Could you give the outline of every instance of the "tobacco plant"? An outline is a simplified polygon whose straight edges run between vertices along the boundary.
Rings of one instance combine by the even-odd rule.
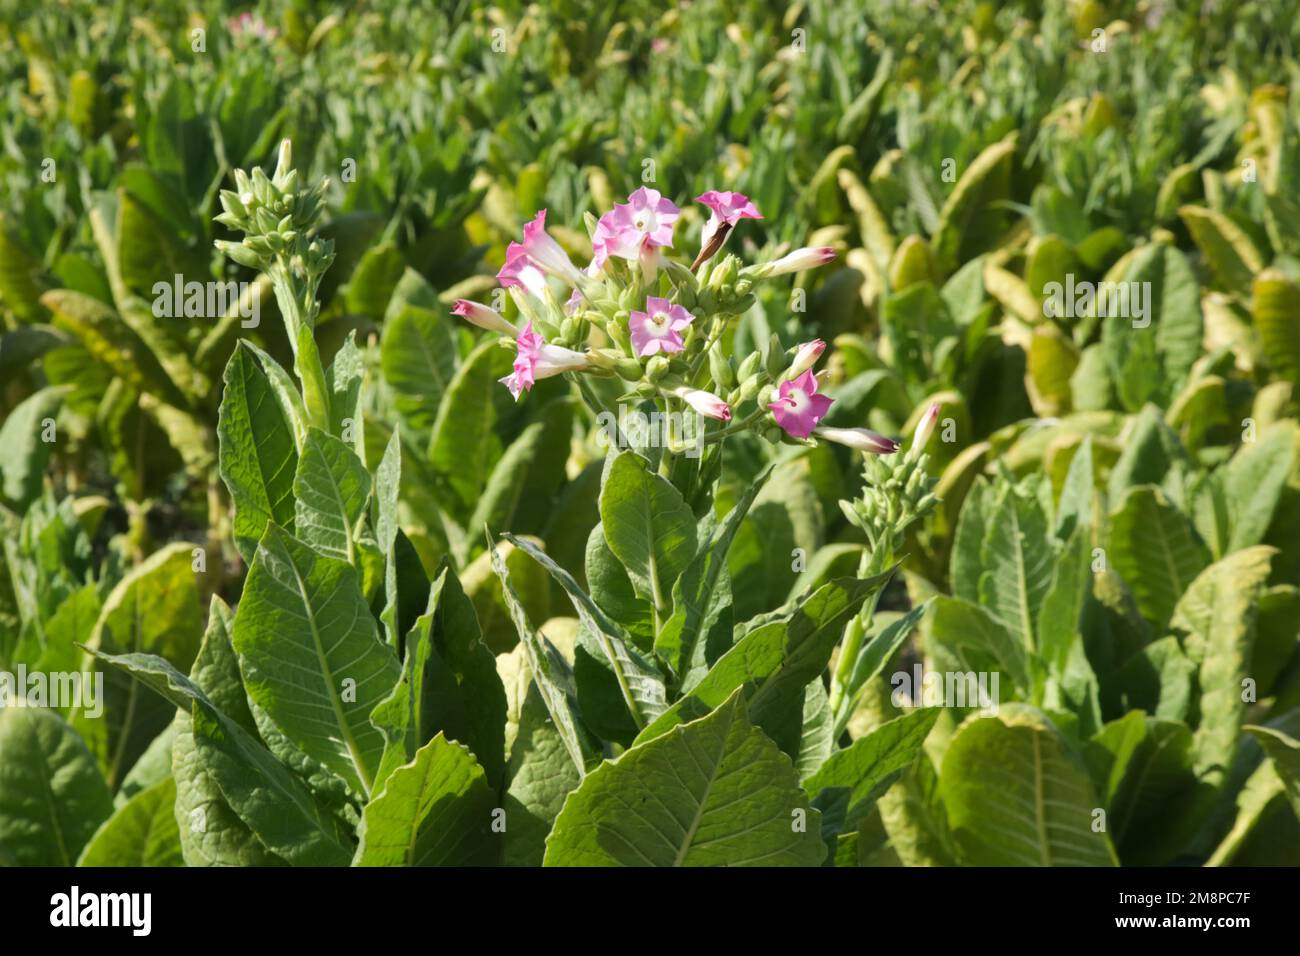
[[[285,142],[274,174],[237,172],[221,218],[245,238],[217,243],[225,254],[268,275],[295,352],[293,375],[257,347],[241,341],[227,367],[218,431],[220,471],[235,505],[233,536],[250,567],[235,610],[214,596],[201,646],[123,645],[98,627],[85,647],[100,665],[130,676],[180,710],[169,733],[175,823],[184,862],[321,864],[818,864],[914,756],[937,715],[917,710],[842,748],[844,701],[882,669],[916,618],[862,641],[872,602],[892,575],[904,530],[932,501],[921,454],[892,470],[868,469],[875,486],[852,514],[873,535],[871,552],[856,577],[835,577],[756,618],[735,619],[726,567],[731,542],[764,482],[760,477],[725,514],[714,509],[710,488],[726,438],[748,428],[785,442],[838,441],[873,455],[893,455],[898,444],[872,432],[820,427],[829,405],[812,370],[822,344],[730,357],[723,336],[754,284],[825,261],[825,250],[805,250],[749,267],[732,255],[712,263],[739,220],[760,214],[742,195],[706,194],[713,216],[693,271],[667,258],[676,209],[647,189],[591,226],[596,259],[581,273],[536,217],[500,272],[520,312],[522,327],[487,307],[462,300],[456,313],[507,336],[514,363],[502,384],[517,397],[545,378],[571,374],[593,412],[609,410],[603,395],[655,405],[674,426],[645,446],[609,450],[599,490],[600,519],[586,542],[585,589],[534,540],[506,531],[505,542],[543,567],[574,606],[577,630],[534,627],[495,541],[488,552],[518,637],[517,651],[494,658],[452,562],[444,557],[431,581],[398,524],[404,443],[395,432],[374,470],[364,464],[363,365],[350,339],[325,368],[313,335],[319,284],[334,255],[330,241],[316,237],[323,186],[302,187]],[[166,763],[150,762],[155,772],[103,832],[162,808]],[[624,809],[627,794],[651,788],[659,800],[650,822]],[[826,691],[821,677],[847,629],[840,669],[852,677]],[[547,275],[574,283],[567,309],[547,283]],[[917,449],[933,429],[937,408],[918,429]],[[719,426],[680,415],[687,408]]]

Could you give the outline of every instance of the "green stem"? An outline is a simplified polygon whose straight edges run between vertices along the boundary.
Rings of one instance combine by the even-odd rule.
[[[847,626],[835,670],[832,676],[829,704],[837,729],[847,722],[847,711],[856,696],[858,688],[851,687],[852,677],[860,656],[868,627],[877,607],[881,589],[876,589]],[[892,549],[876,549],[863,568],[859,577],[869,577],[878,573],[892,561]]]
[[[768,409],[760,408],[742,420],[719,430],[707,433],[702,440],[705,445],[717,442],[731,434],[745,430],[762,418]]]
[[[294,281],[288,263],[278,258],[267,270],[271,278],[273,290],[285,324],[287,335],[294,353],[294,369],[300,381],[309,423],[327,432],[331,431],[331,418],[329,408],[329,391],[318,351],[313,335],[315,303],[314,292],[309,285],[300,290]]]

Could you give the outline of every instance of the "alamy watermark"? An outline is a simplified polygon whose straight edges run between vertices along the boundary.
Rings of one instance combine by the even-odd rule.
[[[57,672],[28,671],[25,665],[19,664],[15,672],[0,671],[0,707],[46,707],[60,710],[69,708],[78,710],[87,718],[96,719],[102,716],[104,704],[104,676],[102,672]]]
[[[154,295],[152,310],[156,318],[179,318],[216,319],[238,310],[242,328],[256,328],[260,323],[260,288],[253,283],[233,281],[185,281],[183,275],[175,274],[172,282],[158,281],[151,288]]]
[[[152,894],[147,892],[83,892],[74,884],[67,893],[56,893],[51,898],[50,926],[58,928],[76,928],[80,927],[109,928],[115,927],[131,929],[133,936],[140,937],[151,935]]]
[[[974,707],[996,714],[999,703],[999,672],[939,672],[925,669],[917,662],[911,672],[899,671],[891,676],[890,682],[894,689],[891,695],[891,701],[895,707]]]
[[[1073,273],[1066,273],[1064,284],[1055,281],[1046,283],[1043,288],[1043,314],[1049,318],[1075,318],[1088,316],[1124,318],[1131,318],[1133,328],[1141,329],[1149,326],[1152,300],[1151,282],[1076,282]]]
[[[664,448],[688,458],[699,459],[704,447],[705,426],[703,417],[692,411],[653,411],[648,414],[635,406],[619,404],[617,417],[612,411],[602,411],[597,415],[598,439],[606,448]]]

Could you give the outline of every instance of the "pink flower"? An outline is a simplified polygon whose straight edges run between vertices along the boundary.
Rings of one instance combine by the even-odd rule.
[[[631,311],[629,321],[632,342],[638,356],[645,357],[662,352],[679,352],[684,348],[681,334],[695,318],[684,307],[670,303],[666,298],[647,297],[647,312]]]
[[[255,36],[264,41],[268,42],[274,39],[277,31],[265,24],[261,17],[247,11],[228,19],[227,25],[231,33],[238,39],[248,35]]]
[[[486,330],[498,332],[513,337],[517,336],[518,329],[495,310],[486,305],[468,300],[458,298],[452,310],[452,314],[462,317],[471,323]]]
[[[854,449],[874,454],[891,454],[897,451],[899,447],[898,442],[865,428],[846,429],[842,428],[819,427],[814,430],[817,437],[844,445]]]
[[[527,254],[523,245],[511,241],[507,249],[506,261],[496,276],[503,287],[517,286],[540,298],[544,296],[545,278],[542,272]]]
[[[796,273],[828,263],[836,257],[835,249],[829,247],[807,247],[796,250],[779,259],[758,267],[758,277],[768,278],[788,273]]]
[[[789,379],[797,378],[813,366],[826,348],[826,343],[822,340],[816,339],[800,346],[790,367],[786,374]]]
[[[583,353],[560,347],[546,344],[540,335],[534,330],[530,320],[516,340],[517,353],[513,365],[513,373],[498,380],[507,386],[517,400],[523,391],[531,389],[537,380],[570,371],[582,370],[588,366],[588,359]]]
[[[932,403],[919,421],[914,432],[912,446],[916,454],[921,453],[930,440],[941,409],[940,403]]]
[[[667,39],[660,37],[655,37],[651,43],[651,49],[653,53],[660,54],[665,53],[669,50],[671,45]]]
[[[557,241],[545,231],[546,208],[538,212],[533,220],[524,226],[524,241],[522,245],[523,253],[542,271],[555,276],[576,287],[582,280],[582,276]]]
[[[697,412],[705,417],[728,422],[732,416],[730,407],[718,396],[706,391],[682,386],[672,391],[672,394],[684,401]]]
[[[602,267],[611,255],[637,262],[644,253],[656,247],[672,247],[673,225],[680,214],[679,208],[655,190],[647,187],[642,187],[630,195],[628,204],[615,204],[615,208],[600,218],[593,240],[595,260]]]
[[[778,389],[778,399],[768,405],[778,425],[794,438],[807,438],[829,410],[833,400],[817,392],[817,381],[810,369],[794,380],[782,382]]]
[[[701,249],[692,265],[692,269],[713,256],[721,249],[734,226],[743,218],[762,219],[761,215],[750,199],[740,192],[710,190],[697,197],[697,201],[711,209],[711,215],[701,233]]]

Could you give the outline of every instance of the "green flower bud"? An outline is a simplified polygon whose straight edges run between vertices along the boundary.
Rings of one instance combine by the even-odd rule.
[[[759,390],[762,384],[762,378],[758,375],[754,375],[749,378],[744,380],[740,389],[741,401],[747,401],[755,397]]]
[[[710,373],[715,384],[722,388],[733,389],[737,380],[730,359],[724,354],[720,343],[715,343],[710,349],[708,355]]]
[[[774,380],[779,379],[786,366],[785,351],[777,334],[773,333],[770,339],[765,359],[766,369],[770,377]]]
[[[737,379],[741,381],[752,377],[759,368],[762,357],[759,352],[753,352],[744,359],[740,364],[736,374]]]
[[[646,373],[651,382],[658,382],[664,378],[670,370],[670,363],[663,355],[656,355],[651,358],[646,367]]]

